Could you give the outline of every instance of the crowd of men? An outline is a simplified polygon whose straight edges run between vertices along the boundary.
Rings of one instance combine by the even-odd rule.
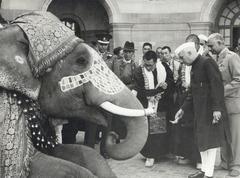
[[[209,36],[192,34],[186,37],[186,41],[173,52],[169,46],[156,47],[154,51],[151,43],[145,42],[142,47],[143,55],[141,59],[135,59],[135,51],[134,42],[126,41],[123,47],[117,47],[113,50],[113,54],[109,52],[109,41],[112,35],[106,34],[101,34],[97,35],[98,40],[94,47],[109,67],[133,93],[139,100],[145,108],[151,107],[155,109],[156,113],[148,117],[149,127],[149,135],[146,144],[140,153],[146,158],[145,167],[152,167],[155,161],[165,158],[174,159],[180,164],[193,164],[200,170],[188,177],[190,178],[206,178],[213,177],[214,168],[229,169],[229,176],[236,177],[240,175],[240,62],[240,57],[225,46],[223,38],[221,34],[215,33]],[[89,146],[93,147],[99,138],[99,131],[102,139],[100,150],[101,154],[106,158],[108,157],[104,149],[104,139],[107,133],[112,130],[116,132],[119,136],[117,142],[119,142],[126,137],[126,129],[121,121],[111,120],[112,115],[108,115],[109,119],[108,128],[102,128],[90,123],[85,124],[85,144]],[[78,124],[70,122],[63,127],[63,143],[74,143],[76,134],[79,129]],[[215,167],[215,160],[218,147],[221,151],[221,164]]]

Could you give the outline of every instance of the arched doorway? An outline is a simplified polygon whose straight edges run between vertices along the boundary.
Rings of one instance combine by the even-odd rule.
[[[107,32],[111,31],[109,23],[109,18],[107,12],[100,1],[98,0],[52,0],[52,1],[49,5],[47,10],[51,12],[60,18],[63,22],[65,24],[70,28],[75,31],[75,34],[85,40],[85,42],[90,43],[97,40],[96,39],[95,34],[103,32]]]
[[[219,32],[220,33],[222,34],[225,40],[226,47],[227,46],[233,48],[235,48],[237,45],[238,38],[240,38],[240,2],[236,0],[235,0],[230,3],[224,5],[224,6],[220,12],[216,21]]]
[[[63,14],[60,20],[62,21],[62,23],[76,33],[74,34],[79,37],[84,39],[85,37],[85,30],[86,32],[84,24],[79,17],[75,16],[71,14]]]

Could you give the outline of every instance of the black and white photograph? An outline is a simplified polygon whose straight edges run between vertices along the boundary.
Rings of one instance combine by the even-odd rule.
[[[240,0],[0,0],[0,178],[240,178]]]

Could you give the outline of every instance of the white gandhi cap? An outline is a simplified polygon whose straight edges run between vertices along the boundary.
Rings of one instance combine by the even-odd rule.
[[[201,40],[208,41],[208,37],[202,34],[201,34],[197,36],[199,37],[198,38]]]
[[[178,47],[177,48],[175,51],[175,54],[178,55],[179,55],[179,53],[185,49],[190,47],[194,47],[195,49],[195,43],[193,42],[187,42],[185,43],[184,43]]]

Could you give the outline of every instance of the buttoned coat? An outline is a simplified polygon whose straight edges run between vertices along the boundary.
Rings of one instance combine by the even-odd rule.
[[[124,58],[120,59],[115,59],[113,62],[113,71],[119,78],[130,90],[134,88],[134,72],[136,68],[136,65],[134,61],[132,59],[129,63],[125,62]]]
[[[217,63],[221,72],[223,80],[224,85],[225,101],[226,106],[229,114],[235,114],[240,113],[240,57],[235,53],[225,48],[220,52]]]
[[[103,53],[102,53],[98,50],[97,49],[98,54],[99,54],[110,69],[113,70],[113,57],[111,56],[113,56],[110,52],[106,51]]]
[[[183,110],[192,109],[194,113],[194,135],[196,143],[200,151],[204,151],[208,149],[219,147],[225,144],[225,141],[230,141],[230,137],[226,111],[224,101],[224,89],[221,74],[216,63],[212,58],[204,57],[200,55],[195,59],[192,65],[191,76],[191,84],[190,91],[182,107]],[[220,122],[216,124],[212,124],[213,118],[213,111],[221,111],[222,116]]]

